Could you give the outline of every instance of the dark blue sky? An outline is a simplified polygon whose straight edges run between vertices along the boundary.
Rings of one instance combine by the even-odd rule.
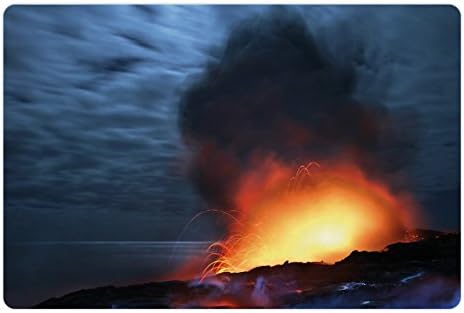
[[[5,184],[5,214],[6,244],[35,241],[78,240],[174,240],[190,217],[204,205],[184,174],[189,151],[182,143],[177,121],[178,99],[195,75],[201,73],[207,62],[214,62],[231,28],[248,15],[267,12],[268,7],[150,6],[12,6],[5,13],[5,92],[4,96]],[[460,152],[460,49],[460,15],[452,6],[374,6],[370,7],[336,6],[295,7],[303,16],[317,44],[340,59],[351,60],[362,54],[364,60],[356,66],[357,77],[356,94],[357,99],[380,102],[390,108],[414,108],[420,115],[419,124],[413,123],[408,127],[421,129],[415,161],[403,171],[412,179],[412,191],[423,206],[427,222],[424,227],[455,230],[459,228]],[[213,239],[217,229],[206,226],[188,236],[193,240]]]

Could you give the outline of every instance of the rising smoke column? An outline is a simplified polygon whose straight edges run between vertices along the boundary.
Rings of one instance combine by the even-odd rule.
[[[233,207],[233,199],[242,175],[264,157],[271,156],[289,164],[303,164],[310,160],[326,161],[340,158],[358,165],[371,175],[386,177],[405,166],[414,156],[414,135],[407,131],[405,122],[410,117],[392,110],[381,104],[363,103],[353,98],[357,85],[356,72],[353,64],[340,64],[336,56],[327,55],[318,46],[307,27],[302,17],[295,12],[281,8],[270,11],[267,15],[256,16],[244,21],[231,32],[218,61],[207,66],[201,78],[194,82],[182,97],[179,121],[184,140],[194,153],[191,161],[190,172],[191,178],[198,191],[210,205],[224,209]],[[348,40],[345,38],[333,38],[333,40]]]

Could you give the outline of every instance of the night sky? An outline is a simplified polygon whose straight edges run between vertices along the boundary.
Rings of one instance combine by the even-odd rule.
[[[178,118],[180,105],[204,71],[225,60],[222,53],[231,32],[250,18],[266,18],[273,9],[265,6],[40,6],[12,6],[5,13],[4,129],[6,297],[9,304],[16,306],[30,305],[45,298],[81,288],[112,283],[126,283],[159,278],[170,267],[168,258],[149,256],[162,245],[177,240],[184,226],[193,215],[212,203],[197,187],[188,170],[191,153]],[[351,69],[357,80],[350,87],[350,95],[363,104],[378,103],[392,111],[405,110],[414,111],[414,117],[396,125],[400,131],[414,135],[407,147],[414,151],[414,157],[396,170],[409,177],[409,188],[423,208],[424,228],[443,230],[460,230],[460,15],[452,6],[306,6],[292,8],[292,12],[300,17],[319,51]],[[224,226],[206,217],[191,228],[180,240],[197,241],[214,240]],[[116,252],[104,245],[108,241],[156,241],[155,247],[135,249],[125,246]]]

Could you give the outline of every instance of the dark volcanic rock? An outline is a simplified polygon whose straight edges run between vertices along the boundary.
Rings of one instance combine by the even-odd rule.
[[[460,235],[421,230],[412,234],[416,241],[395,243],[378,252],[354,251],[346,258],[332,265],[321,263],[285,263],[281,265],[259,267],[244,273],[225,273],[207,278],[203,281],[177,281],[159,282],[123,287],[115,287],[111,286],[73,292],[62,297],[49,299],[36,306],[40,308],[105,308],[118,307],[122,308],[245,307],[334,308],[370,307],[433,308],[451,307],[457,304],[460,298]]]

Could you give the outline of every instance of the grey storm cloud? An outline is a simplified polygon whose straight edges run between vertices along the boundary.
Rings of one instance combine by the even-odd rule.
[[[168,121],[175,119],[176,109],[172,104],[174,93],[183,77],[191,68],[198,66],[204,56],[196,41],[180,38],[181,34],[163,35],[173,29],[172,22],[155,13],[161,9],[153,10],[154,23],[135,7],[17,7],[10,8],[6,16],[6,71],[5,110],[7,203],[16,207],[29,206],[32,201],[38,210],[56,209],[71,210],[75,206],[109,210],[117,209],[167,211],[182,210],[185,206],[179,191],[172,195],[164,189],[182,189],[182,184],[173,179],[176,156],[181,148],[176,141],[176,126]],[[132,30],[138,32],[133,36],[149,42],[163,47],[163,53],[141,47],[139,43],[126,40]],[[198,51],[196,55],[179,56],[180,64],[170,58],[181,49]],[[183,8],[169,13],[175,16],[187,13]],[[164,195],[164,203],[158,204],[160,194]],[[118,36],[122,29],[126,30],[126,37]],[[118,19],[118,23],[111,23],[111,17]],[[149,28],[151,32],[139,33]],[[172,70],[177,66],[183,70]]]
[[[184,222],[202,204],[182,171],[188,150],[182,142],[177,122],[179,98],[210,62],[216,62],[221,49],[231,29],[252,14],[265,14],[269,7],[249,6],[14,6],[9,8],[5,16],[5,214],[17,210],[34,210],[51,214],[56,210],[68,211],[71,216],[92,214],[93,210],[104,210],[122,215],[143,211],[161,219],[173,216]],[[453,7],[405,7],[303,6],[294,8],[302,17],[319,48],[336,56],[335,62],[350,63],[356,72],[357,82],[353,94],[361,101],[382,103],[391,108],[415,107],[421,114],[423,128],[427,130],[417,143],[417,157],[409,169],[419,199],[423,195],[424,201],[432,201],[431,192],[452,193],[458,189],[459,177],[456,167],[459,161],[458,123],[459,103],[459,43],[458,14]],[[45,230],[39,227],[19,236],[32,236]],[[11,219],[11,226],[28,219],[27,214],[21,220]],[[162,235],[155,230],[149,236]],[[61,236],[49,229],[51,236]],[[11,236],[20,235],[11,230]]]

